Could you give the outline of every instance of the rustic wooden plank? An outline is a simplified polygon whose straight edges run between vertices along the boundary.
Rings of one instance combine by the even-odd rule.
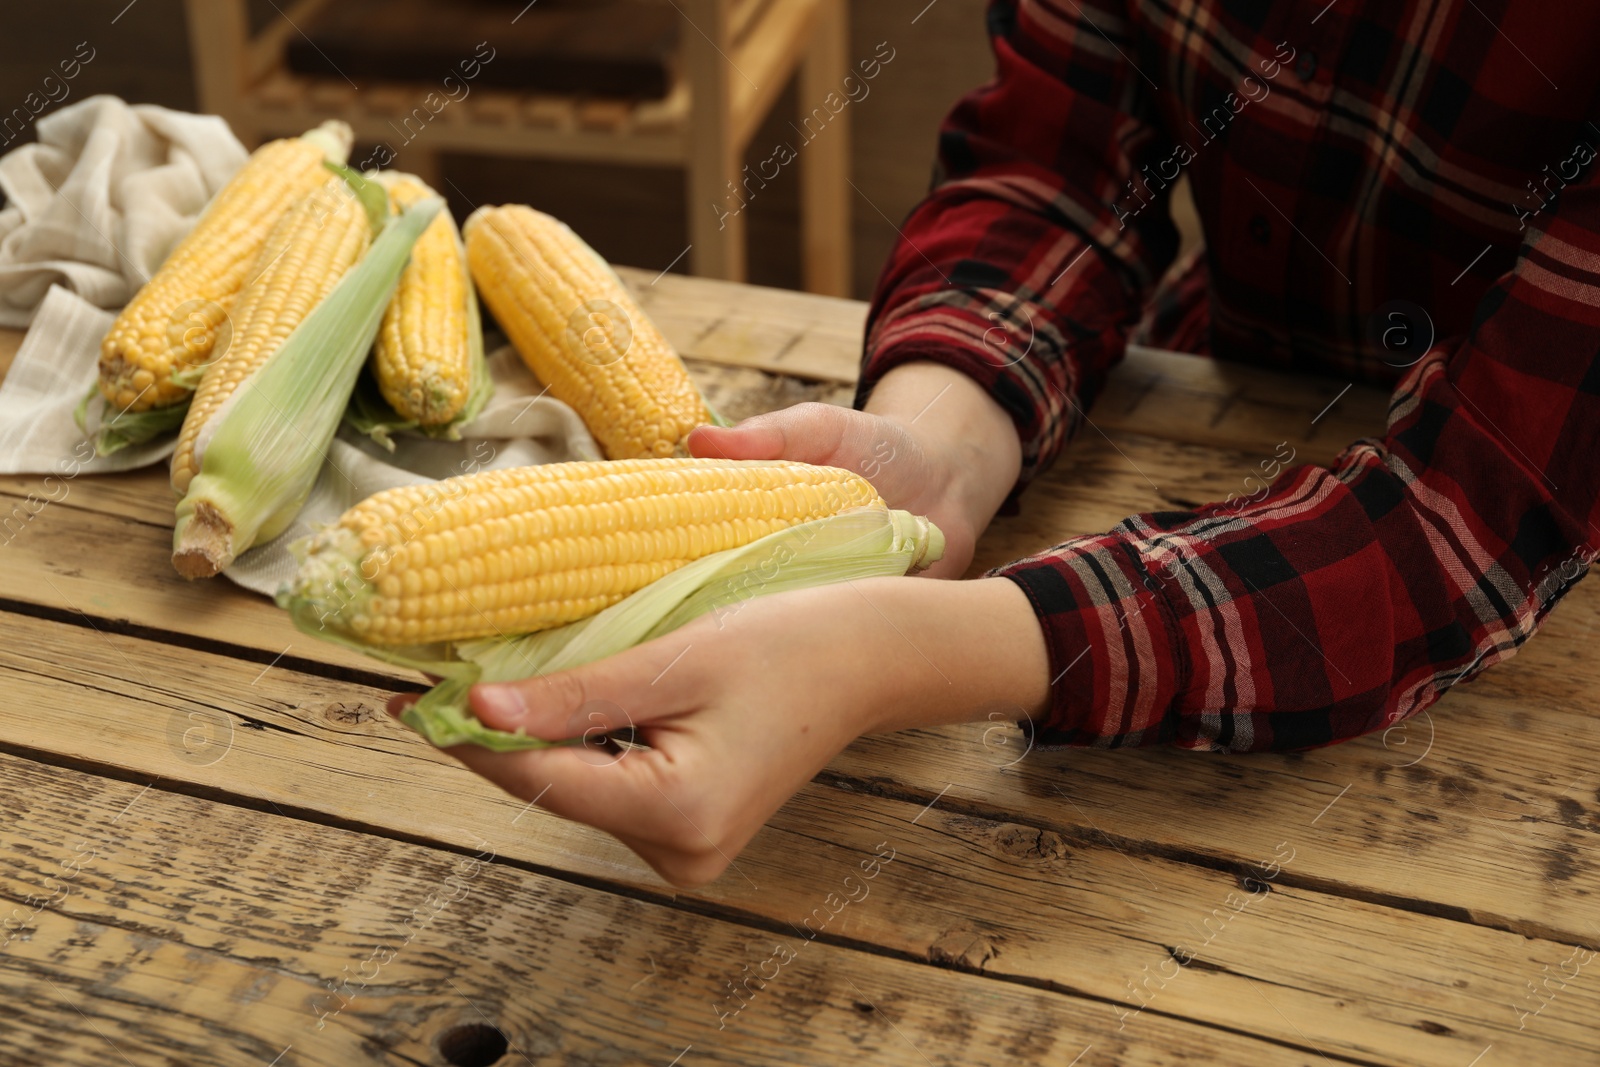
[[[856,377],[866,305],[862,302],[707,279],[621,267],[616,269],[644,309],[682,354],[711,362],[733,364],[809,378],[853,383]]]
[[[163,467],[113,476],[83,476],[64,483],[66,492],[48,492],[41,477],[21,482],[39,491],[33,500],[50,500],[32,516],[26,489],[0,494],[0,598],[60,613],[86,616],[103,629],[148,628],[206,643],[219,642],[261,652],[260,662],[267,663],[281,653],[290,664],[306,659],[341,670],[392,677],[399,683],[418,680],[420,676],[304,636],[263,598],[226,580],[186,581],[171,566],[170,494]]]
[[[852,395],[851,387],[842,383],[801,379],[790,376],[768,373],[754,368],[714,364],[690,358],[685,361],[693,378],[710,405],[720,414],[733,421],[806,402],[821,402],[848,406]]]
[[[1188,443],[1269,453],[1278,440],[1320,445],[1331,455],[1358,438],[1383,433],[1388,393],[1359,385],[1340,395],[1347,382],[1314,376],[1295,376],[1174,353],[1135,348],[1113,372],[1106,389],[1089,412],[1091,421],[1080,441],[1105,434],[1138,433]],[[710,280],[618,268],[643,307],[681,352],[709,362],[753,367],[800,377],[854,384],[857,379],[867,305],[861,302]]]
[[[1421,916],[1287,884],[1320,826],[1269,819],[1280,840],[1248,867],[1205,874],[1120,847],[1094,833],[1070,838],[1021,815],[1018,822],[945,811],[943,800],[915,816],[932,835],[894,834],[901,816],[892,810],[840,805],[838,821],[866,825],[866,837],[895,835],[920,869],[918,887],[884,886],[897,894],[893,923],[856,927],[853,936],[893,945],[897,926],[934,915],[925,929],[941,931],[927,950],[929,958],[990,974],[1049,981],[1109,1000],[1119,1030],[1132,1030],[1147,1010],[1160,1010],[1286,1041],[1298,1037],[1316,1052],[1370,1062],[1460,1066],[1492,1044],[1512,1062],[1538,1062],[1542,1055],[1578,1061],[1600,1054],[1600,1039],[1587,1022],[1588,1006],[1569,1000],[1559,1013],[1549,1004],[1535,1025],[1528,1017],[1545,1002],[1527,994],[1527,983],[1560,972],[1555,963],[1600,952],[1600,923],[1575,939],[1587,949]]]
[[[163,527],[170,534],[176,500],[170,486],[168,467],[163,463],[136,470],[107,475],[80,474],[71,478],[64,477],[73,468],[65,464],[58,475],[0,475],[0,491],[13,499],[43,499],[69,510],[84,510]],[[20,538],[20,530],[14,527],[6,532]],[[40,521],[45,512],[41,509],[35,519]],[[30,520],[28,527],[35,527],[35,522]]]
[[[1381,436],[1385,428],[1389,391],[1315,375],[1298,376],[1240,366],[1180,353],[1135,348],[1109,379],[1106,389],[1089,413],[1092,423],[1083,434],[1145,433],[1183,442],[1252,451],[1267,449],[1280,440],[1323,451],[1329,458],[1360,437]]]
[[[0,756],[0,838],[8,845],[0,876],[0,908],[17,926],[0,952],[0,992],[8,1005],[0,1056],[10,1062],[230,1065],[267,1064],[441,1063],[440,1046],[464,1026],[493,1025],[529,1063],[667,1063],[693,1049],[692,1063],[791,1063],[1000,1064],[1082,1056],[1078,1064],[1282,1064],[1286,1048],[1150,1014],[1126,1034],[1109,1033],[1104,1005],[726,922],[547,878],[494,860],[514,830],[504,822],[461,830],[453,852],[383,839]],[[751,980],[746,1002],[729,999],[728,986],[762,967],[780,944],[793,953],[767,982]],[[857,857],[839,857],[840,872],[857,871]],[[895,860],[878,868],[887,883]]]
[[[39,538],[17,538],[8,548],[20,565],[6,568],[0,594],[63,611],[205,637],[215,634],[256,649],[263,664],[280,654],[382,673],[385,669],[327,645],[293,647],[298,638],[278,613],[229,586],[180,583],[165,566],[166,532],[72,516],[54,505],[37,520]],[[1025,496],[1021,516],[999,520],[980,548],[980,567],[1014,558],[1073,533],[1103,528],[1133,510],[1178,504],[1161,498],[1136,475],[1139,469],[1175,475],[1172,483],[1203,499],[1221,498],[1254,466],[1252,459],[1191,446],[1151,443],[1124,435],[1116,445],[1097,435],[1085,435],[1042,485]],[[1244,770],[1184,754],[1118,756],[1098,772],[1099,802],[1119,805],[1129,821],[1120,831],[1137,840],[1159,841],[1212,852],[1217,846],[1207,823],[1173,819],[1170,799],[1137,789],[1140,766],[1123,760],[1163,759],[1187,768],[1188,810],[1227,802],[1247,824],[1250,810],[1234,781]],[[1578,589],[1516,664],[1494,669],[1467,691],[1519,701],[1537,695],[1543,707],[1586,699],[1595,681],[1591,658],[1594,600]],[[60,508],[86,507],[166,522],[166,496],[159,474],[77,480]],[[1318,807],[1355,780],[1378,784],[1421,743],[1427,724],[1421,722],[1389,737],[1415,743],[1402,757],[1375,740],[1359,743],[1374,751],[1345,773],[1344,763],[1360,747],[1342,747],[1312,794],[1296,801]],[[898,788],[932,795],[948,783],[942,735],[925,741],[865,742],[874,760],[892,749]],[[1503,896],[1518,872],[1501,869],[1467,892],[1453,885],[1445,901],[1486,914],[1519,913],[1521,895]],[[1323,875],[1371,895],[1395,892],[1410,860],[1393,868],[1381,851],[1347,883],[1341,881],[1344,863],[1330,858]],[[1467,733],[1484,752],[1521,748],[1522,740],[1510,730],[1528,714],[1490,712]],[[1548,819],[1561,814],[1582,784],[1570,779],[1539,785],[1525,803]],[[1571,843],[1533,841],[1529,871],[1570,866]],[[960,782],[954,796],[1008,807],[1019,798],[992,792],[988,780]],[[1267,773],[1273,757],[1249,764],[1248,778],[1282,784],[1284,772]],[[1479,815],[1477,839],[1492,853],[1497,850],[1496,826]],[[1381,818],[1390,790],[1382,788],[1368,801],[1364,818]],[[1307,459],[1327,458],[1337,444],[1312,441]],[[1059,761],[1100,767],[1102,755],[1074,754]],[[1426,769],[1409,771],[1415,788],[1430,796]],[[1499,790],[1522,798],[1522,783],[1507,778]],[[1435,859],[1441,878],[1454,861],[1448,850]],[[1542,902],[1534,898],[1527,915],[1542,915]],[[1042,765],[1038,756],[1024,765],[1029,772]],[[1582,624],[1564,622],[1584,610]]]
[[[1526,750],[1521,725],[1532,719],[1557,766],[1586,757],[1546,724],[1545,710],[1584,705],[1596,684],[1592,650],[1597,618],[1597,595],[1580,585],[1516,662],[1498,667],[1448,699],[1439,714],[1380,738],[1301,757],[1249,757],[1242,764],[1184,753],[1035,755],[1008,776],[988,777],[985,764],[949,759],[946,734],[864,743],[867,755],[848,772],[866,779],[888,769],[900,789],[931,796],[958,778],[953,796],[1011,811],[1068,767],[1093,767],[1094,804],[1114,807],[1127,822],[1117,830],[1133,839],[1216,854],[1250,827],[1254,803],[1296,804],[1313,814],[1350,783],[1360,820],[1390,823],[1396,779],[1417,805],[1451,798],[1461,772],[1446,772],[1443,785],[1429,776],[1439,757],[1422,768],[1399,772],[1439,723],[1449,728],[1473,771],[1497,782],[1488,795],[1510,794],[1526,800],[1501,818],[1536,814],[1551,828],[1585,815],[1562,815],[1570,803],[1588,804],[1576,769],[1568,778],[1535,777],[1531,785],[1493,764],[1492,753]],[[167,530],[71,510],[80,507],[164,521],[165,487],[158,473],[76,480],[64,502],[50,506],[4,549],[16,563],[0,573],[0,595],[61,612],[86,612],[106,626],[129,624],[252,647],[262,665],[278,656],[404,678],[414,677],[300,635],[268,604],[225,583],[184,583],[166,566]],[[1017,518],[1000,520],[980,549],[981,563],[1001,562],[1078,530],[1102,528],[1134,508],[1155,506],[1119,466],[1131,461],[1182,468],[1184,484],[1206,488],[1224,478],[1214,452],[1143,442],[1127,457],[1106,445],[1085,442],[1032,500],[1057,502],[1074,524],[1070,530],[1052,529],[1042,509],[1027,505]],[[1438,900],[1487,915],[1544,917],[1545,895],[1516,866],[1486,872],[1470,884],[1450,878],[1463,838],[1442,837],[1431,867],[1450,889]],[[1401,892],[1417,867],[1403,841],[1390,850],[1358,853],[1370,861],[1353,867],[1335,848],[1316,868],[1318,875],[1371,896]],[[1180,811],[1202,811],[1222,804],[1240,824],[1219,835],[1212,819],[1174,818],[1172,795],[1142,787],[1150,759],[1162,763],[1162,775],[1187,791]],[[1583,860],[1560,835],[1527,841],[1526,871],[1562,870]],[[1491,858],[1502,851],[1497,824],[1484,815],[1456,804],[1475,829],[1465,840]],[[1264,791],[1299,788],[1292,801]],[[1257,850],[1267,840],[1239,836]],[[1320,768],[1307,787],[1307,766]],[[1467,706],[1473,694],[1485,703]]]
[[[1520,1003],[1525,977],[1567,957],[1570,943],[1598,938],[1581,928],[1591,877],[1566,884],[1576,936],[1544,940],[1343,898],[1307,882],[1314,864],[1349,863],[1352,857],[1326,845],[1353,808],[1326,819],[1284,787],[1267,810],[1252,796],[1251,817],[1272,844],[1211,868],[1100,837],[1110,817],[1101,809],[1079,823],[1069,811],[1080,799],[1045,788],[993,815],[963,808],[953,790],[935,804],[873,796],[866,780],[857,795],[816,785],[803,790],[741,856],[734,871],[708,890],[672,896],[698,910],[760,919],[771,929],[793,928],[832,890],[855,856],[890,840],[900,863],[881,884],[883,907],[854,911],[824,931],[831,938],[1101,999],[1107,1038],[1162,1014],[1190,1018],[1358,1060],[1459,1066],[1490,1042],[1548,1056],[1600,1046],[1578,1016],[1549,1011],[1525,1033],[1508,1004]],[[0,735],[12,751],[47,754],[144,782],[159,776],[182,787],[412,840],[460,848],[467,833],[521,824],[494,843],[501,857],[669,898],[631,855],[609,837],[513,802],[376,712],[379,692],[193,652],[174,652],[131,638],[0,614],[0,660],[16,708],[72,707],[71,717],[0,711]],[[1449,820],[1421,831],[1449,840]],[[944,746],[946,764],[961,764],[960,750]],[[996,751],[973,744],[980,763]]]

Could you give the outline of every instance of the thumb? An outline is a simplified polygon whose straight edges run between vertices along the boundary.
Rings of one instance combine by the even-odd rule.
[[[689,452],[696,458],[709,458],[743,460],[767,460],[784,458],[785,436],[776,426],[755,424],[755,420],[748,420],[734,427],[700,426],[691,431],[686,441]]]
[[[746,460],[779,459],[825,465],[835,461],[845,438],[851,417],[860,414],[828,404],[804,403],[785,409],[749,418],[732,427],[701,426],[692,431],[687,442],[690,452],[698,458],[721,458]]]
[[[504,683],[480,683],[471,689],[468,700],[475,715],[489,728],[511,732],[521,729],[528,735],[551,741],[591,738],[676,713],[685,707],[689,673],[679,662],[693,645],[677,634],[670,634],[594,663],[564,671]]]

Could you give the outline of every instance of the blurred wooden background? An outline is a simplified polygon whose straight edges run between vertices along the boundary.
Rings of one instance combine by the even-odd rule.
[[[895,227],[927,189],[939,121],[960,94],[990,78],[993,64],[984,28],[984,0],[851,0],[850,63],[872,56],[881,41],[895,49],[895,58],[871,84],[870,96],[849,106],[852,114],[853,256],[855,294],[865,298],[895,237]],[[8,11],[0,46],[0,112],[9,112],[84,40],[96,50],[95,58],[71,84],[66,103],[100,92],[192,111],[196,100],[182,0],[53,0]],[[611,261],[648,268],[664,269],[687,245],[682,170],[453,156],[443,163],[453,210],[463,217],[474,203],[527,201],[566,220]],[[748,207],[751,283],[799,288],[798,177],[788,166]],[[798,104],[792,85],[746,153],[751,164],[767,157],[778,142],[795,139],[786,127]],[[258,26],[280,19],[281,2],[252,0],[252,17]]]

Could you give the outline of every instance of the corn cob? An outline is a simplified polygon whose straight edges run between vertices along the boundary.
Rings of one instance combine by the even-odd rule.
[[[201,219],[119,315],[102,343],[98,386],[110,409],[118,413],[135,413],[186,402],[195,384],[190,378],[209,361],[217,335],[278,217],[294,202],[323,183],[328,176],[323,161],[343,163],[350,149],[351,131],[343,122],[331,121],[299,138],[275,141],[258,149],[208,206]]]
[[[710,614],[719,624],[751,597],[858,579],[904,575],[932,564],[943,554],[944,536],[931,521],[885,507],[870,487],[846,471],[787,463],[664,459],[578,464],[498,472],[382,494],[351,510],[340,523],[292,546],[303,563],[276,598],[299,630],[391,663],[438,675],[442,680],[404,713],[403,720],[441,748],[469,742],[501,752],[545,747],[556,742],[490,729],[474,717],[467,698],[474,683],[513,681],[590,664]],[[495,627],[520,629],[591,610],[614,599],[596,613],[531,633],[455,639],[435,636]],[[665,575],[624,596],[624,590],[664,568]],[[466,625],[436,624],[453,616]]]
[[[248,548],[282,534],[294,520],[316,480],[412,246],[443,205],[432,198],[412,206],[385,224],[368,251],[210,420],[196,443],[198,472],[175,509],[173,564],[187,578],[212,577]],[[382,220],[382,193],[353,175],[363,204],[362,218]],[[376,209],[367,215],[367,193],[378,192]]]
[[[380,393],[398,415],[425,428],[441,427],[456,420],[468,403],[477,370],[472,340],[473,299],[461,240],[449,212],[441,212],[416,244],[409,263],[386,312],[373,352],[372,365]],[[375,176],[387,189],[390,201],[396,210],[435,194],[416,178],[382,174]]]
[[[576,409],[609,459],[672,456],[690,429],[713,418],[675,351],[638,307],[603,260],[563,223],[523,205],[479,208],[464,224],[468,261],[482,297],[530,369],[548,387],[551,395]]]
[[[371,232],[367,214],[342,178],[324,173],[326,181],[280,216],[251,271],[252,279],[241,292],[219,338],[212,360],[189,406],[172,461],[172,486],[181,498],[200,466],[194,449],[201,432],[236,389],[274,353],[317,304],[321,302],[366,250]]]
[[[863,507],[886,508],[868,481],[849,471],[780,461],[737,461],[670,458],[566,463],[477,473],[434,484],[391,489],[364,500],[310,542],[297,586],[289,594],[316,602],[324,621],[368,644],[408,645],[535,632],[593,615],[695,559],[740,546],[793,525]]]

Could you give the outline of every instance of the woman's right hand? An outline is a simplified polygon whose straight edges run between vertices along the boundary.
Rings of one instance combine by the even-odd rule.
[[[932,519],[946,538],[943,558],[922,574],[938,578],[961,578],[971,563],[976,540],[1015,481],[1020,464],[1020,448],[1010,418],[966,375],[934,363],[913,363],[891,370],[878,384],[865,412],[821,403],[805,403],[745,420],[732,428],[699,427],[688,438],[689,451],[702,458],[783,459],[842,468],[865,476],[890,506]]]

